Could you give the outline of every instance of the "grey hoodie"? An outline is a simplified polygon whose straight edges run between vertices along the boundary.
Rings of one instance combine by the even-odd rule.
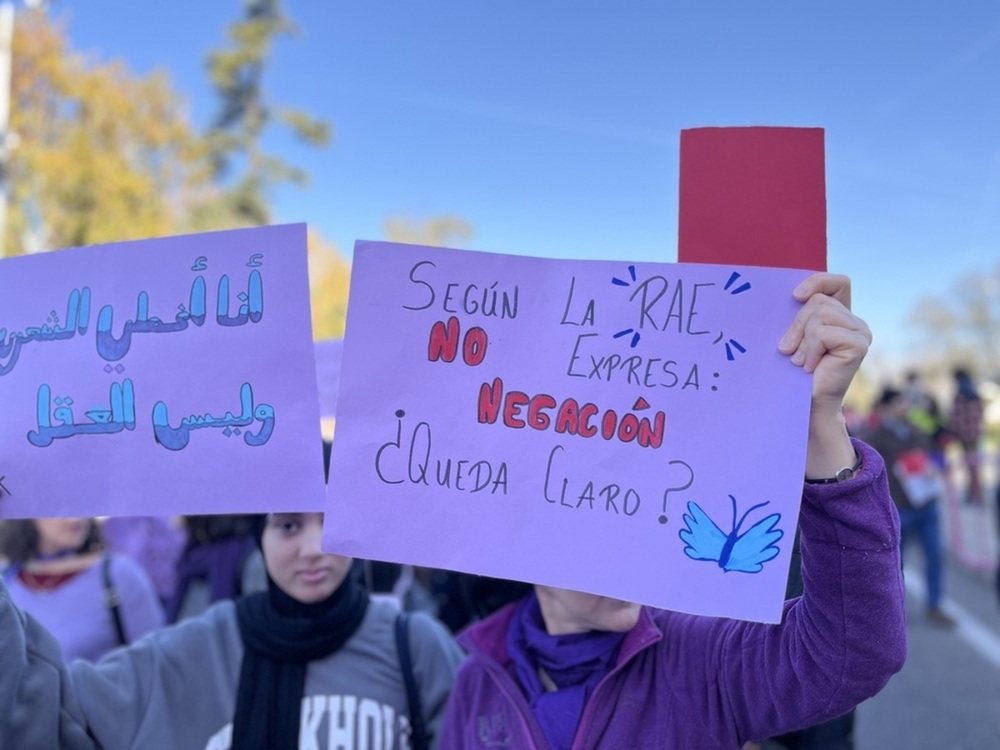
[[[0,581],[0,747],[4,750],[175,750],[226,750],[229,746],[243,648],[233,602],[221,602],[201,616],[153,633],[93,664],[80,661],[64,666],[57,642],[28,615],[17,609]],[[336,654],[308,665],[299,742],[301,750],[403,750],[407,747],[408,705],[394,638],[395,610],[385,603],[372,602],[360,628]],[[430,617],[418,614],[410,618],[410,637],[415,676],[429,730],[436,739],[461,652],[445,629]]]

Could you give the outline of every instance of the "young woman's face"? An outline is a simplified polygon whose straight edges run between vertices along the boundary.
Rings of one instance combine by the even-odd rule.
[[[46,518],[33,520],[38,534],[38,552],[43,555],[54,555],[65,552],[78,550],[86,540],[90,527],[91,519],[83,518]]]
[[[587,632],[593,630],[616,632],[627,632],[636,625],[641,609],[641,605],[610,598],[574,591],[538,585],[535,587],[543,617],[548,632],[553,635]]]
[[[267,570],[271,578],[286,594],[303,603],[316,603],[329,597],[341,584],[350,570],[352,558],[323,553],[320,546],[322,531],[323,515],[319,513],[276,513],[268,516],[262,538],[262,548]]]

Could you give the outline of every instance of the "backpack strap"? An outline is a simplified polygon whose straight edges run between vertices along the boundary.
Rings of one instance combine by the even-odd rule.
[[[123,625],[120,608],[120,598],[114,586],[110,573],[111,561],[110,555],[104,555],[101,562],[102,572],[103,590],[105,601],[110,613],[119,646],[128,645],[128,640]]]
[[[395,622],[395,640],[408,700],[411,733],[410,744],[412,750],[426,750],[429,746],[427,731],[424,719],[418,687],[414,676],[409,637],[409,615],[401,611],[397,616]]]

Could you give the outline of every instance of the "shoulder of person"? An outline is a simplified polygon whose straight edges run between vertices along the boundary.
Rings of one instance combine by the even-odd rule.
[[[106,551],[104,555],[92,568],[98,571],[103,580],[106,569],[111,581],[111,585],[123,593],[136,590],[140,590],[151,595],[155,598],[155,588],[146,569],[131,556]]]
[[[449,630],[439,621],[428,613],[416,612],[408,614],[407,629],[413,668],[422,689],[433,689],[444,685],[449,689],[459,668],[465,659],[465,653]],[[404,664],[402,654],[399,663]]]
[[[210,653],[223,652],[231,654],[232,658],[237,660],[241,657],[243,648],[234,602],[229,599],[214,604],[202,613],[185,619],[172,625],[151,631],[137,641],[128,650],[134,650],[135,646],[144,644],[167,655],[173,654],[178,660],[186,661],[201,658]]]
[[[377,641],[381,643],[394,643],[396,622],[401,612],[393,604],[373,598],[369,604],[362,624],[352,638],[357,638],[368,641]],[[412,612],[409,617],[413,617]]]
[[[376,599],[370,599],[365,617],[365,624],[376,624],[381,627],[392,626],[399,611],[396,607],[387,602]]]
[[[128,555],[109,551],[106,551],[103,557],[107,558],[110,569],[111,575],[116,577],[125,576],[135,579],[148,579],[148,575],[145,570],[135,559]],[[104,559],[98,561],[98,565],[105,565]]]
[[[430,614],[425,612],[409,612],[407,616],[411,642],[417,643],[420,639],[431,641],[445,642],[451,644],[455,643],[454,637],[442,623]]]
[[[381,640],[390,640],[393,644],[393,654],[396,650],[396,622],[401,616],[406,618],[406,632],[408,636],[414,660],[423,660],[430,651],[444,652],[450,654],[461,652],[452,635],[443,624],[429,614],[422,612],[401,612],[390,603],[372,600],[370,604],[363,629],[367,631],[367,635]]]
[[[201,614],[183,620],[177,625],[182,625],[189,622],[199,627],[213,630],[224,629],[231,629],[238,632],[239,627],[236,609],[237,600],[225,599],[212,604]]]

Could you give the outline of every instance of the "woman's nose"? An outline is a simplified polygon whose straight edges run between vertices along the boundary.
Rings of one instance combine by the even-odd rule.
[[[311,523],[306,525],[300,537],[300,554],[304,557],[315,557],[323,554],[321,545],[322,539],[322,525],[317,523]]]

